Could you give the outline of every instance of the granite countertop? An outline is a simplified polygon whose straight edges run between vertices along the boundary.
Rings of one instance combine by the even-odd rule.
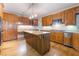
[[[45,34],[51,33],[50,32],[42,31],[33,31],[29,30],[31,31],[27,30],[25,31],[23,32],[25,32],[36,35]]]
[[[38,35],[39,34],[46,34],[52,32],[52,31],[57,32],[61,32],[74,33],[79,33],[79,30],[73,30],[75,31],[69,30],[57,30],[53,29],[51,30],[42,30],[38,31],[30,30],[22,30],[22,32],[26,32]]]
[[[79,33],[79,30],[53,30],[55,29],[51,30],[52,31],[64,32],[73,33]]]
[[[74,33],[79,33],[79,31],[72,31],[68,30],[70,31],[65,31],[63,32]]]
[[[53,32],[51,31],[58,32],[62,32],[73,33],[79,33],[79,30],[72,30],[74,31],[70,30],[57,30],[51,29],[53,30],[40,30],[42,31]]]
[[[27,27],[21,27],[23,28],[19,28],[18,31],[19,32],[28,32],[34,34],[44,34],[49,33],[53,31],[57,31],[55,32],[59,31],[57,32],[62,32],[75,33],[79,33],[79,29],[74,30],[74,29],[69,30],[62,28],[55,28],[57,29],[49,27],[45,28],[41,28],[40,31],[33,31],[37,29],[37,28],[33,27],[32,29],[31,27],[27,29]],[[38,29],[38,30],[39,30],[40,29]]]

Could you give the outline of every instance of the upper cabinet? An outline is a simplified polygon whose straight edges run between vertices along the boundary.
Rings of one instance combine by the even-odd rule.
[[[18,22],[20,22],[24,25],[29,25],[38,26],[38,19],[28,19],[30,18],[20,16]]]
[[[52,25],[52,19],[53,19],[52,15],[48,15],[50,16],[43,17],[42,20],[42,24],[43,26],[47,26]]]
[[[58,19],[62,20],[62,23],[66,25],[75,25],[76,23],[75,14],[78,13],[79,13],[79,6],[77,7],[72,8],[62,11],[63,12],[59,12],[55,14],[53,14],[48,16],[42,17],[42,22],[43,26],[47,26],[53,23],[53,20],[57,20]]]
[[[47,16],[42,18],[42,24],[43,26],[47,26],[52,25],[53,21],[54,20],[58,19],[62,20],[62,23],[64,23],[64,12],[61,12],[59,13]]]
[[[75,17],[76,9],[74,8],[72,8],[65,11],[65,24],[68,25],[75,25]]]
[[[43,17],[42,20],[42,25],[45,26],[47,25],[47,22],[46,17]]]
[[[65,15],[64,11],[59,13],[53,14],[53,20],[57,20],[58,19],[62,20],[62,23],[64,23],[64,19]]]
[[[52,21],[53,19],[52,15],[48,15],[50,16],[47,16],[47,25],[52,25]]]
[[[76,8],[76,13],[79,13],[79,6],[77,7]]]
[[[3,41],[12,40],[17,38],[17,28],[18,16],[13,14],[7,13],[3,13]]]
[[[26,17],[24,17],[20,16],[18,22],[20,22],[25,25],[29,25],[30,24],[30,20]]]

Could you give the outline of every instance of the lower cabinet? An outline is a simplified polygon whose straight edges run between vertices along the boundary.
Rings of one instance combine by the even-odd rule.
[[[55,38],[55,32],[51,32],[50,35],[50,41],[56,42],[54,41],[56,41]]]
[[[54,42],[63,44],[63,45],[71,47],[77,50],[78,52],[79,50],[79,33],[70,33],[66,32],[68,33],[60,32],[51,32],[50,38],[51,39],[49,40]]]
[[[65,33],[61,32],[56,32],[55,34],[55,38],[56,42],[63,44],[63,36],[64,38],[63,34]]]
[[[63,32],[51,32],[51,39],[50,40],[55,42],[63,44],[63,40],[64,34]]]
[[[50,40],[50,35],[48,34],[40,34],[38,35],[32,34],[25,32],[24,31],[24,36],[26,40],[26,44],[27,43],[33,48],[41,55],[43,55],[47,52],[49,51],[50,47],[50,42],[49,38]]]
[[[73,38],[72,42],[73,48],[74,48],[79,51],[79,34],[77,33],[73,33],[72,40]]]

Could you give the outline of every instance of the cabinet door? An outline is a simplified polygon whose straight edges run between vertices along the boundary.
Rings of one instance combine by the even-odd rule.
[[[43,17],[42,20],[42,25],[45,26],[47,25],[47,21],[46,17]]]
[[[55,32],[55,41],[59,43],[63,43],[63,36],[64,38],[63,34],[64,36],[63,32]]]
[[[50,37],[50,41],[55,41],[55,32],[51,32]]]
[[[67,25],[71,25],[75,24],[75,11],[76,13],[75,8],[71,8],[73,9],[69,9],[65,11],[65,24]]]
[[[60,12],[60,18],[62,21],[63,24],[65,20],[65,12],[63,11],[64,12]]]
[[[52,18],[53,20],[52,15],[48,15],[50,16],[46,16],[42,18],[42,24],[43,26],[47,26],[52,25]]]
[[[62,32],[52,32],[50,38],[50,40],[58,43],[62,43],[63,45],[63,41],[64,33]]]
[[[53,20],[58,19],[58,12],[57,14],[53,14]]]
[[[48,15],[50,16],[47,16],[47,26],[52,25],[52,21],[53,19],[52,15]]]
[[[3,16],[4,21],[3,22],[4,26],[3,24],[3,41],[12,40],[17,38],[17,23],[16,25],[17,21],[17,18],[15,17],[18,17],[12,14],[4,13]]]
[[[18,21],[25,25],[31,25],[30,20],[26,17],[22,17],[20,16]]]
[[[72,38],[73,36],[72,44],[75,49],[79,51],[79,34],[77,33],[73,33],[73,34]]]
[[[74,8],[76,8],[76,13],[79,13],[79,6]]]
[[[65,19],[64,15],[64,11],[53,15],[53,20],[55,20],[59,19],[63,22],[61,23],[64,23],[64,19]]]

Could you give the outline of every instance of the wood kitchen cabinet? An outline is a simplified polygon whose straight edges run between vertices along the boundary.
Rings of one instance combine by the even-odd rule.
[[[42,20],[42,24],[43,26],[47,26],[47,21],[46,17],[43,17]]]
[[[55,38],[56,42],[63,44],[63,39],[64,35],[63,37],[63,32],[55,32]]]
[[[42,24],[43,26],[47,26],[52,25],[52,19],[53,19],[52,15],[49,15],[42,18]]]
[[[19,20],[18,21],[25,25],[30,25],[30,20],[26,17],[19,16]]]
[[[62,20],[62,23],[64,23],[65,14],[63,10],[62,12],[61,12],[54,14],[53,15],[53,20],[57,20],[58,19]]]
[[[65,16],[64,11],[62,12],[51,15],[46,16],[42,18],[42,22],[43,26],[48,26],[53,24],[53,20],[57,20],[58,19],[62,20],[62,23],[64,23]]]
[[[75,48],[78,52],[79,50],[79,33],[73,33],[72,40],[72,44],[73,48]]]
[[[47,16],[47,23],[48,27],[50,25],[52,25],[52,21],[53,19],[52,15],[48,15],[50,16]]]
[[[53,42],[57,41],[55,39],[55,32],[51,32],[50,35],[50,41],[55,41]]]
[[[38,26],[38,19],[31,19],[31,21],[28,17],[24,17],[20,16],[19,18],[19,22],[20,22],[24,25],[29,25]]]
[[[55,42],[63,44],[63,39],[64,35],[63,37],[64,33],[62,32],[51,32],[51,39],[50,40]]]
[[[76,13],[79,13],[79,6],[75,7],[76,11]]]
[[[75,25],[76,21],[75,18],[75,14],[78,13],[79,13],[79,6],[78,6],[76,7],[75,7],[65,10],[61,12],[55,13],[57,14],[47,15],[49,16],[42,17],[42,22],[43,26],[51,25],[49,24],[54,21],[51,21],[53,20],[60,19],[63,21],[61,22],[67,25]],[[50,18],[52,19],[50,20],[47,19],[51,19]]]
[[[65,24],[68,25],[74,25],[75,23],[75,15],[76,11],[75,8],[70,8],[72,9],[65,10]]]
[[[18,16],[17,16],[13,14],[8,13],[4,13],[3,16],[3,41],[14,40],[12,39],[17,39],[17,28]]]

